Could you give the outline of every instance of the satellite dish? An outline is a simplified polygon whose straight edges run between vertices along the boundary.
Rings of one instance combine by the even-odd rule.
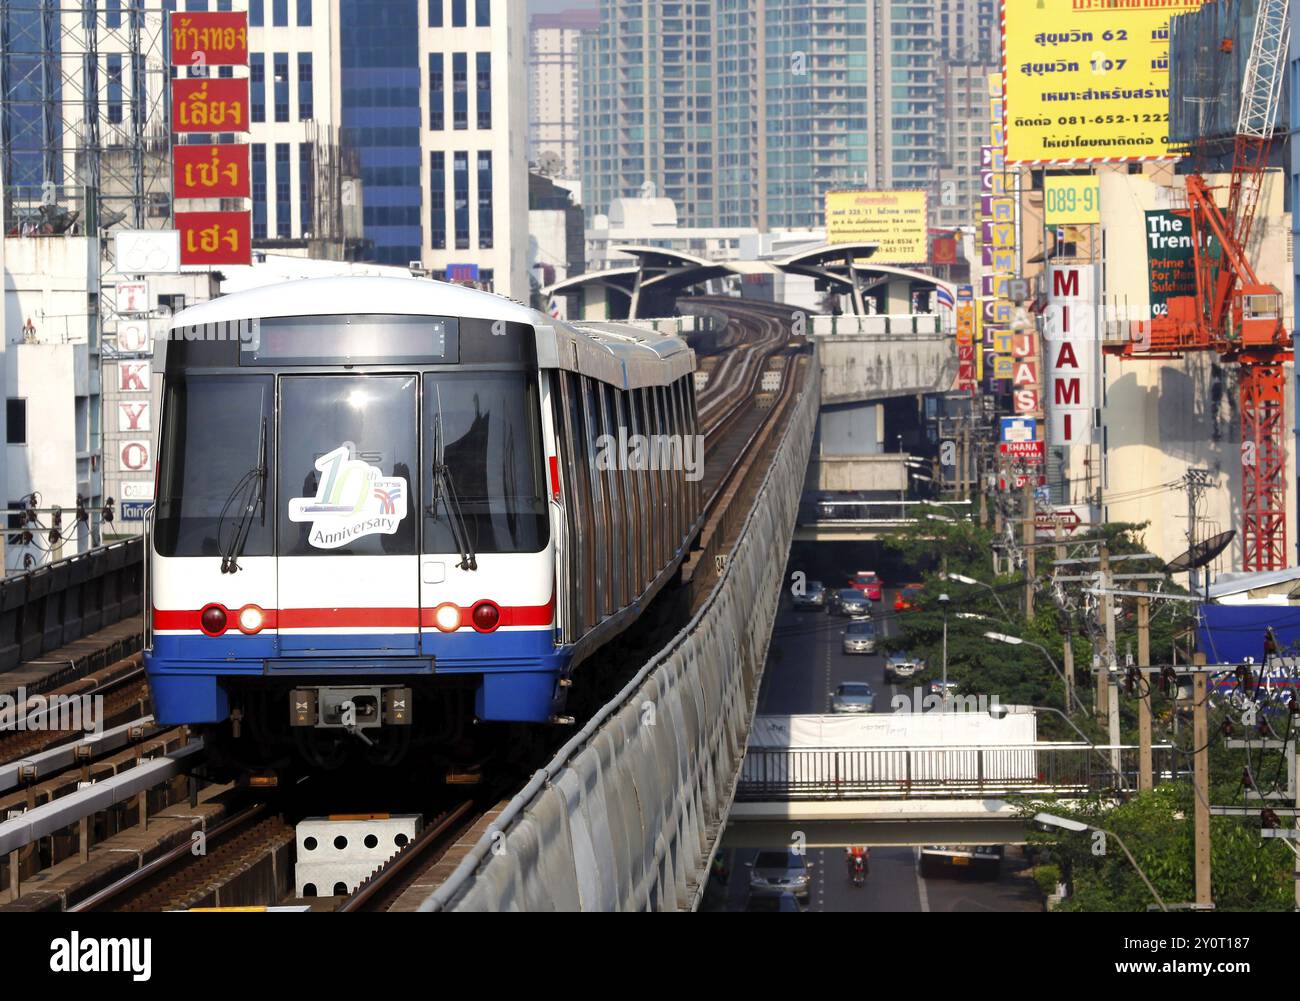
[[[1229,530],[1198,543],[1166,564],[1165,571],[1171,573],[1185,572],[1206,566],[1229,546],[1236,534],[1236,530]]]

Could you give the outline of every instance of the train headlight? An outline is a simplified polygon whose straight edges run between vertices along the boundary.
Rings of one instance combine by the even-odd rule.
[[[500,609],[493,602],[484,600],[476,604],[471,613],[471,621],[473,626],[477,631],[486,633],[495,630],[500,621]]]
[[[261,608],[253,604],[243,606],[238,615],[238,626],[241,631],[247,634],[252,634],[260,631],[265,622],[265,613]]]
[[[447,603],[437,607],[434,612],[434,622],[437,628],[444,632],[454,632],[461,626],[461,613],[459,607],[454,604]]]
[[[225,608],[217,604],[212,604],[205,607],[200,614],[200,628],[206,634],[212,636],[221,635],[226,630],[228,622],[228,616]]]

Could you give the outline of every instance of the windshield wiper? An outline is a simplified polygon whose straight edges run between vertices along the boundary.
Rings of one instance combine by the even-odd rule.
[[[237,559],[242,555],[255,513],[261,508],[263,524],[265,519],[265,485],[267,476],[266,459],[266,442],[267,420],[262,418],[258,457],[258,465],[244,474],[233,489],[222,510],[218,525],[218,543],[221,535],[221,527],[232,504],[239,502],[242,508],[230,544],[222,553],[221,572],[225,574],[240,571]]]
[[[449,524],[461,561],[456,565],[462,570],[477,571],[477,563],[462,510],[448,466],[443,462],[441,438],[441,414],[434,416],[433,437],[432,500],[427,510],[432,521],[439,521],[438,509],[440,502],[446,506]]]

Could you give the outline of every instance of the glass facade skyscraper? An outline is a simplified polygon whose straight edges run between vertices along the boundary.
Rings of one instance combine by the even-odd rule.
[[[583,197],[590,212],[606,212],[612,198],[654,193],[673,199],[682,225],[801,230],[823,224],[825,193],[842,188],[923,188],[937,195],[943,136],[938,124],[938,31],[934,0],[714,0],[710,3],[602,0],[600,27],[583,38]]]
[[[364,203],[363,221],[366,238],[373,241],[373,257],[378,262],[400,266],[421,258],[421,133],[419,45],[419,13],[423,6],[418,0],[340,0],[343,141],[359,152]]]

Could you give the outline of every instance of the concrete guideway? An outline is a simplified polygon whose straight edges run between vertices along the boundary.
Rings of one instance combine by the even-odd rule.
[[[421,905],[421,910],[493,911],[502,910],[680,910],[697,908],[717,842],[726,822],[763,671],[765,654],[780,598],[782,573],[792,534],[820,398],[817,366],[811,367],[748,517],[707,601],[688,626],[516,796],[449,879]]]

